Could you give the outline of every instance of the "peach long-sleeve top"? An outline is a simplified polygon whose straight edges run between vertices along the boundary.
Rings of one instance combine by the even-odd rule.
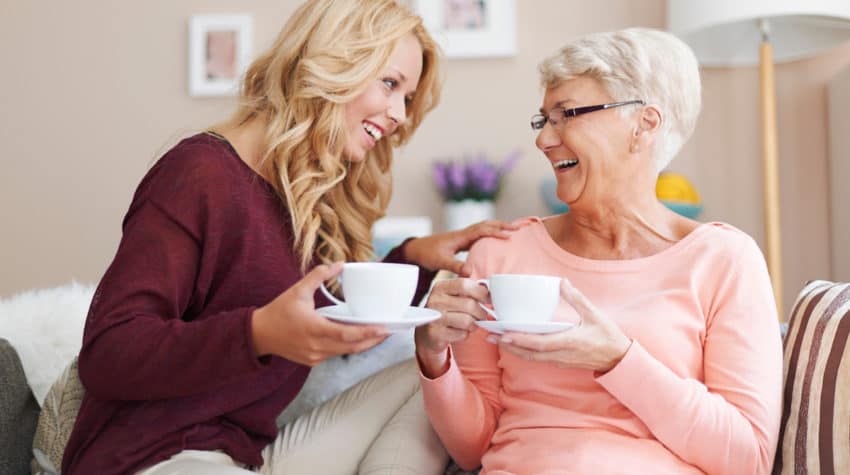
[[[670,248],[649,257],[624,260],[591,260],[568,253],[553,241],[538,218],[506,240],[488,239],[479,241],[467,257],[476,279],[499,273],[527,273],[565,276],[634,341],[618,365],[600,376],[589,370],[560,368],[550,363],[523,360],[486,341],[487,333],[480,329],[451,347],[449,369],[434,380],[422,376],[425,404],[434,427],[456,462],[467,469],[482,465],[485,474],[764,474],[770,472],[777,441],[781,409],[782,349],[775,305],[764,259],[755,242],[741,231],[722,223],[703,224]],[[554,320],[578,322],[579,316],[563,299]]]

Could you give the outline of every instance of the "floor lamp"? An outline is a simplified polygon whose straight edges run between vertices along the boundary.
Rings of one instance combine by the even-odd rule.
[[[760,75],[762,143],[766,256],[780,321],[783,317],[782,260],[781,255],[780,200],[774,63],[801,59],[815,55],[822,50],[850,39],[850,0],[668,0],[667,18],[668,29],[691,45],[702,66],[738,66],[759,64]]]

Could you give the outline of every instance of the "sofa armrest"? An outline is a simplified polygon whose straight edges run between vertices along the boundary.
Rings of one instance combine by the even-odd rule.
[[[847,473],[850,466],[850,374],[846,366],[850,358],[850,284],[824,281],[812,281],[807,284],[800,293],[791,312],[787,333],[784,340],[784,357],[783,408],[780,431],[780,437],[773,473]]]
[[[30,473],[30,462],[32,458],[32,443],[40,409],[30,389],[19,357],[13,346],[6,339],[0,339],[0,398],[0,467],[8,468],[8,472],[3,473],[18,474]]]

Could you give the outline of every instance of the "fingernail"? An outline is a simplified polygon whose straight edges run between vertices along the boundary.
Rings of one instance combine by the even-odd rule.
[[[497,344],[498,342],[498,338],[496,337],[497,336],[491,335],[486,338],[486,341],[492,344]]]
[[[501,342],[506,343],[512,343],[512,339],[511,338],[506,336],[502,336],[501,338]]]

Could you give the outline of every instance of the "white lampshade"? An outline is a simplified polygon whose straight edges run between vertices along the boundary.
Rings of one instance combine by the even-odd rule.
[[[730,66],[759,64],[759,45],[762,40],[759,19],[767,20],[774,61],[781,62],[805,58],[850,39],[850,0],[668,0],[667,21],[669,30],[684,40],[691,46],[703,66]]]

